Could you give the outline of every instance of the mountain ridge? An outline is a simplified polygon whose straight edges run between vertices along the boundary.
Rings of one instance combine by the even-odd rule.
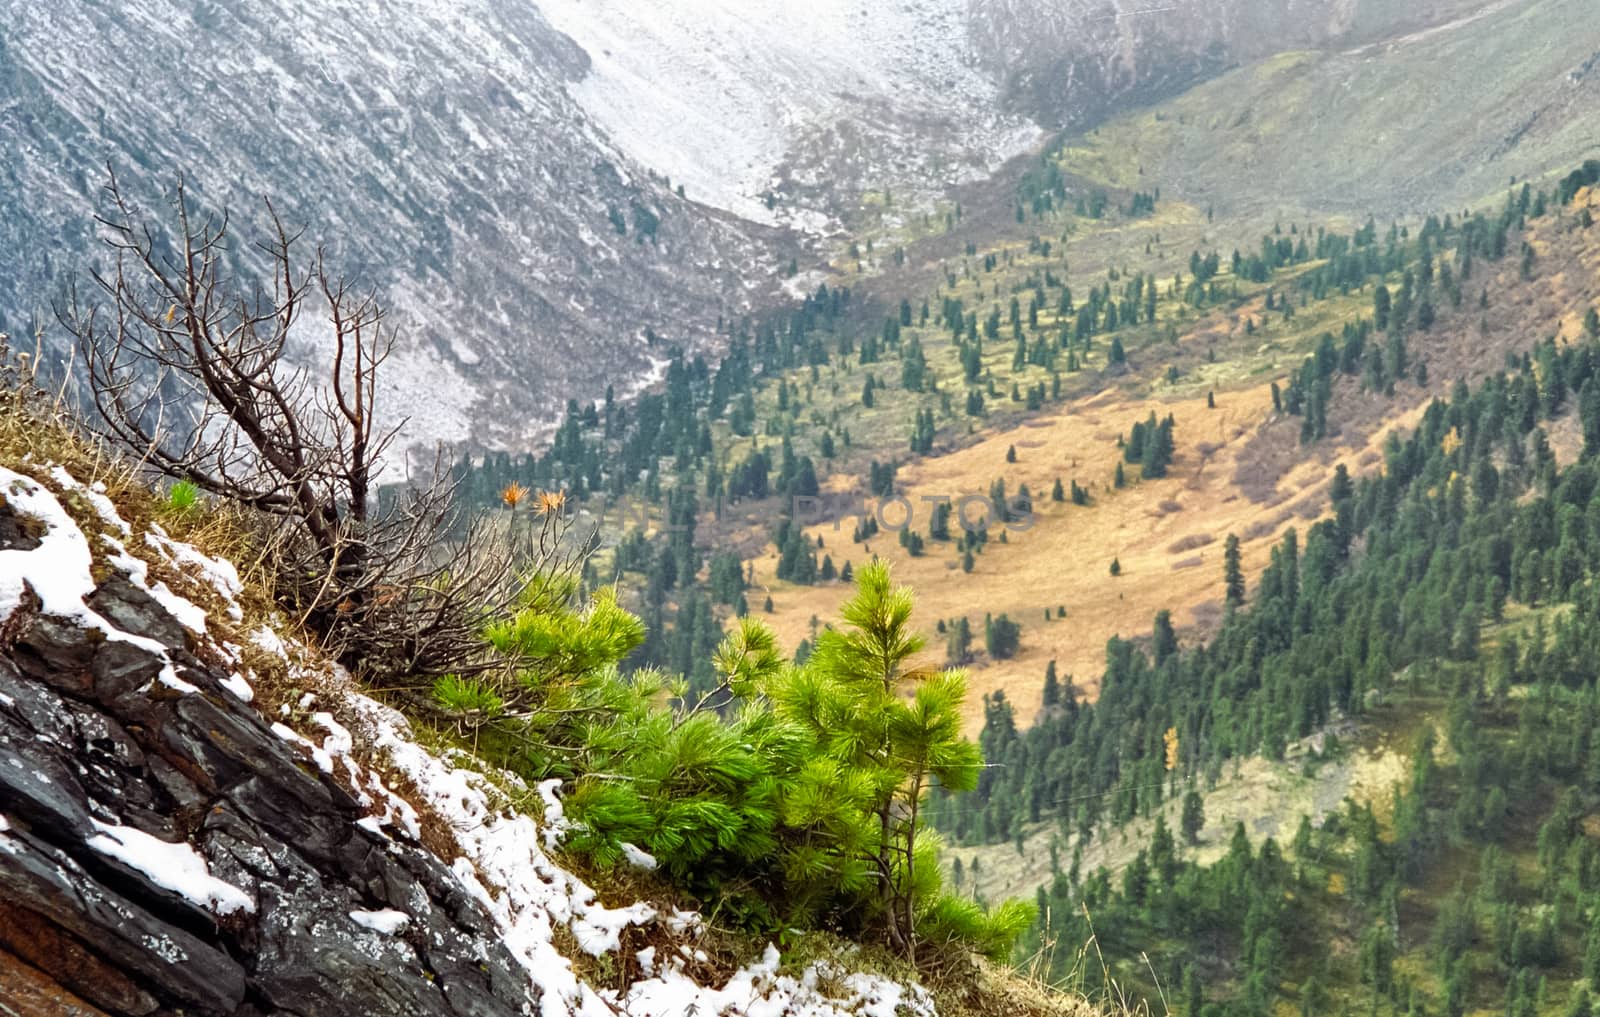
[[[361,4],[275,0],[245,8],[155,0],[129,5],[83,0],[52,8],[11,0],[0,35],[0,147],[15,154],[0,171],[3,244],[16,253],[0,280],[0,322],[21,333],[47,324],[64,287],[100,259],[90,221],[107,161],[133,172],[149,205],[183,172],[195,196],[258,223],[262,195],[387,297],[406,333],[390,370],[392,414],[407,417],[407,440],[514,449],[543,443],[561,401],[599,399],[609,383],[623,396],[657,381],[670,346],[717,355],[721,321],[784,302],[783,267],[829,255],[869,202],[878,220],[911,230],[918,215],[948,202],[951,187],[980,185],[1038,145],[1043,126],[1089,126],[1120,108],[1181,88],[1287,40],[1363,40],[1447,21],[1465,6],[1452,0],[1405,12],[1343,3],[1326,20],[1271,12],[1263,0],[1234,0],[1220,12],[1187,1],[1159,11],[1121,5],[1063,11],[1023,2],[924,0],[867,12],[831,1],[814,18],[791,18],[780,5],[740,14],[726,3],[612,8],[567,0],[507,8],[479,0],[455,11],[417,0],[381,13]]]

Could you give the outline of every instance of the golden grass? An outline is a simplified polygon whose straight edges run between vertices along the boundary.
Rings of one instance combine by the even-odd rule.
[[[1096,697],[1108,638],[1146,636],[1156,610],[1169,609],[1176,625],[1203,633],[1221,615],[1223,540],[1229,532],[1240,536],[1245,573],[1254,575],[1266,564],[1272,547],[1291,526],[1303,529],[1326,511],[1324,487],[1341,461],[1356,476],[1372,467],[1368,449],[1379,448],[1390,427],[1408,427],[1420,410],[1403,413],[1355,447],[1341,447],[1301,459],[1274,483],[1279,495],[1258,503],[1241,493],[1235,478],[1248,444],[1274,417],[1268,385],[1219,394],[1215,410],[1203,399],[1126,399],[1113,389],[1077,400],[950,454],[917,461],[900,470],[900,488],[914,510],[913,528],[926,537],[930,498],[985,494],[999,477],[1013,495],[1025,483],[1034,497],[1035,515],[1031,529],[1009,531],[1003,544],[996,524],[971,574],[963,573],[954,545],[928,541],[924,556],[911,557],[887,529],[863,544],[850,544],[853,519],[817,524],[807,531],[840,566],[879,556],[893,562],[895,578],[917,594],[917,624],[928,640],[925,663],[942,663],[945,640],[934,630],[939,619],[970,618],[981,650],[983,613],[1004,614],[1023,625],[1021,652],[1007,661],[979,660],[971,666],[965,716],[969,732],[982,726],[981,696],[1002,689],[1017,706],[1019,723],[1031,724],[1048,660],[1088,699]],[[812,635],[811,619],[833,619],[850,588],[841,582],[806,587],[775,581],[776,549],[770,546],[754,563],[754,604],[770,593],[775,612],[763,616],[790,648]],[[1122,454],[1116,439],[1153,411],[1176,418],[1177,457],[1167,478],[1140,482],[1137,467],[1124,466],[1130,485],[1117,491],[1111,481]],[[1089,488],[1093,501],[1086,508],[1048,500],[1055,478]],[[830,477],[830,489],[851,488],[848,478]],[[904,510],[893,506],[884,515],[897,522]],[[1109,575],[1113,558],[1121,564],[1121,576]],[[1017,463],[1005,462],[1009,447],[1016,447]],[[1298,420],[1279,422],[1298,434]],[[1066,619],[1052,617],[1065,606]]]

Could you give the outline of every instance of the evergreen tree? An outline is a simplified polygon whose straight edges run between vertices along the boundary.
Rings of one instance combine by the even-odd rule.
[[[1181,988],[1184,1002],[1181,1013],[1183,1017],[1201,1017],[1204,1005],[1203,989],[1197,972],[1193,964],[1186,964],[1183,969]]]
[[[1178,645],[1175,631],[1172,625],[1170,611],[1164,609],[1156,613],[1153,625],[1152,654],[1155,662],[1158,666],[1177,652]]]
[[[1192,846],[1198,844],[1198,835],[1204,825],[1203,800],[1197,791],[1191,789],[1185,793],[1183,800],[1180,826],[1183,837],[1186,843]]]
[[[1242,567],[1242,558],[1240,542],[1236,535],[1229,534],[1225,541],[1224,549],[1225,603],[1229,606],[1238,607],[1244,603],[1246,592],[1246,585]]]
[[[971,658],[972,633],[970,624],[964,615],[949,626],[946,659],[950,665],[957,666],[967,663]]]
[[[926,374],[926,359],[919,339],[913,336],[902,351],[902,387],[909,392],[917,392],[922,390]]]
[[[975,788],[983,760],[978,747],[961,736],[960,707],[965,694],[965,675],[958,670],[919,675],[907,672],[906,663],[923,645],[911,625],[912,599],[909,589],[892,585],[887,565],[877,560],[858,572],[857,593],[840,609],[846,628],[822,630],[805,671],[773,691],[780,715],[807,729],[822,749],[814,777],[823,787],[846,788],[863,803],[862,825],[852,824],[846,841],[862,843],[866,874],[876,888],[877,915],[890,945],[914,961],[919,938],[944,924],[972,918],[971,912],[949,898],[930,899],[929,880],[918,869],[927,865],[938,885],[931,845],[921,841],[923,798],[934,783],[949,793]],[[1031,909],[1023,905],[995,917],[1010,936],[1033,917]],[[854,850],[840,859],[848,867]]]
[[[1019,647],[1020,639],[1020,625],[1008,618],[1004,613],[997,618],[986,616],[985,623],[985,650],[993,659],[1007,659],[1015,655]]]

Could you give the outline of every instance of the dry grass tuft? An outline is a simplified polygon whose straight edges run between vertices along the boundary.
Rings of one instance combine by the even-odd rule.
[[[71,471],[76,479],[87,484],[103,484],[114,501],[128,495],[149,495],[132,465],[114,454],[106,447],[83,433],[72,418],[65,388],[51,392],[41,388],[31,366],[38,362],[41,351],[36,345],[34,353],[20,352],[11,347],[10,337],[0,332],[0,459],[15,468],[33,464],[59,464]]]
[[[795,940],[784,953],[782,971],[797,976],[812,964],[838,969],[871,973],[904,983],[917,982],[930,991],[940,1017],[1123,1017],[1136,1017],[1136,1011],[1102,1006],[1074,990],[1053,987],[1036,977],[1040,963],[1024,963],[1016,967],[996,964],[969,955],[940,957],[937,963],[917,967],[880,947],[860,945],[827,933],[809,933]]]

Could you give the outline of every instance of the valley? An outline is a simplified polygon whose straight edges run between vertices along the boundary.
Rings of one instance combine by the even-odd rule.
[[[810,19],[709,1],[679,15],[673,5],[556,2],[511,12],[478,2],[452,14],[409,2],[385,20],[358,4],[276,0],[248,10],[150,0],[123,6],[83,0],[55,13],[19,1],[8,5],[0,47],[0,145],[17,156],[0,169],[0,243],[14,253],[0,279],[0,328],[40,338],[59,371],[68,359],[49,328],[73,268],[92,253],[90,224],[108,163],[151,203],[179,169],[196,195],[259,225],[262,194],[314,231],[341,237],[336,263],[382,291],[404,320],[386,397],[419,461],[437,441],[476,452],[521,451],[547,443],[566,399],[600,400],[608,384],[627,395],[658,381],[672,347],[720,357],[727,341],[716,322],[782,306],[788,265],[833,280],[851,240],[906,247],[924,272],[948,232],[987,248],[1011,230],[1012,182],[1043,146],[1105,144],[1102,154],[1072,161],[1099,185],[1138,191],[1141,171],[1197,210],[1215,205],[1223,223],[1246,225],[1231,197],[1249,192],[1257,216],[1242,234],[1251,241],[1266,218],[1405,215],[1462,204],[1584,157],[1580,109],[1595,86],[1582,36],[1556,27],[1579,16],[1580,0],[1540,0],[1465,18],[1465,2],[1339,4],[1313,15],[1271,0],[1180,1],[1159,12],[925,0],[878,10],[829,1]],[[1339,108],[1288,115],[1293,96],[1339,96],[1356,77],[1378,95],[1425,67],[1450,76],[1411,103],[1403,126],[1423,143],[1389,147],[1361,93]],[[1380,173],[1355,155],[1390,148],[1403,160],[1450,150],[1438,170]],[[147,64],[185,67],[202,90],[156,75],[147,89],[121,89]],[[1253,188],[1236,188],[1226,168],[1245,151],[1262,172]],[[956,232],[928,227],[960,203],[972,213]],[[1472,76],[1470,52],[1515,74]],[[1523,98],[1538,95],[1533,120],[1514,120]],[[1245,107],[1261,110],[1259,122],[1240,127]]]
[[[337,900],[326,926],[398,937],[361,972],[430,1001],[462,989],[548,1017],[706,1012],[848,1017],[1166,1013],[1189,1017],[1595,1017],[1600,988],[1600,127],[1600,50],[1587,0],[1173,0],[1168,4],[913,0],[889,5],[570,0],[525,5],[71,2],[60,11],[0,1],[0,301],[0,467],[0,674],[5,730],[45,732],[30,696],[130,725],[112,769],[72,762],[107,750],[87,735],[38,737],[58,767],[0,805],[0,855],[78,858],[84,888],[111,886],[214,949],[237,1012],[297,1014],[270,909],[229,920],[95,859],[95,830],[147,827],[265,902],[278,885],[203,818],[260,775],[204,746],[155,747],[215,703],[280,757],[335,848],[297,846]],[[254,236],[279,211],[305,231],[305,254],[358,280],[395,333],[341,332],[336,286],[263,355],[242,296],[226,312],[195,282],[95,292],[118,312],[84,322],[63,301],[107,266],[100,186],[108,167],[154,222],[179,171],[199,207],[238,209],[216,263],[243,294],[290,274]],[[181,439],[159,425],[174,396],[121,406],[83,359],[134,321],[217,419]],[[368,871],[387,850],[430,881],[416,913],[447,906],[461,942],[505,942],[489,968],[436,970],[396,888]],[[33,918],[0,873],[0,973],[54,969],[28,929],[109,950],[107,924]],[[169,667],[114,702],[89,682],[99,604],[163,638],[100,628]],[[115,1017],[140,1017],[212,990],[162,981],[135,950],[125,997],[68,972],[63,984]],[[85,565],[64,616],[28,557],[52,533]],[[262,451],[249,400],[269,393],[265,416],[312,457],[183,449],[217,433]],[[192,604],[167,531],[234,585]],[[355,1000],[368,990],[319,970],[305,991]],[[168,224],[150,235],[151,263],[181,277]],[[401,426],[388,461],[368,459],[377,419]],[[251,840],[290,824],[265,809],[240,821]],[[222,370],[184,366],[209,341],[231,350]],[[68,806],[38,789],[66,776],[85,785]],[[126,585],[180,618],[120,606]],[[71,652],[46,646],[59,615],[73,621]]]

